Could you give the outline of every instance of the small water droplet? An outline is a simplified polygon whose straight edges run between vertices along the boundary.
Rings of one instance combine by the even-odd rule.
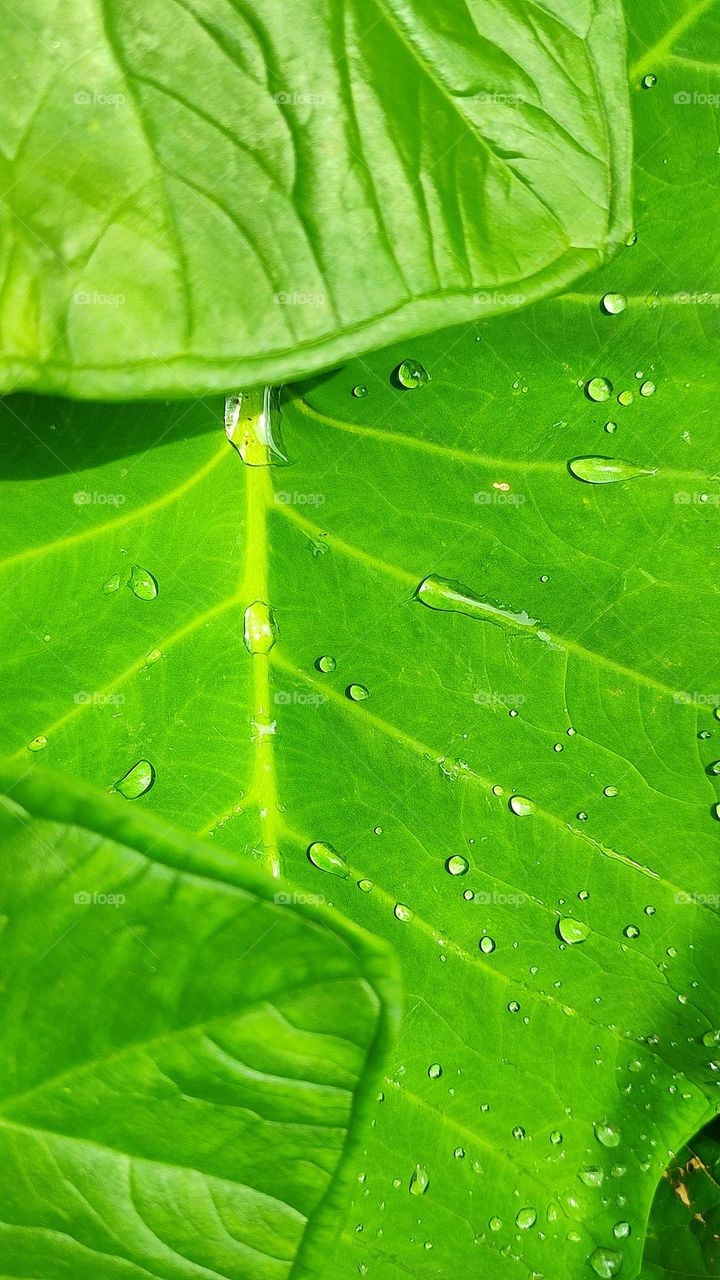
[[[492,1216],[488,1224],[490,1229],[494,1232],[498,1232],[502,1227],[502,1222],[500,1218],[496,1216]]]
[[[456,1147],[453,1152],[454,1159],[461,1159],[465,1158],[465,1152],[464,1148],[460,1147]]]
[[[657,76],[653,73],[649,73],[643,76],[641,83],[644,89],[652,89],[657,83]]]
[[[603,402],[609,399],[613,390],[613,385],[611,381],[604,377],[594,377],[585,384],[585,392],[589,399],[595,402]]]
[[[281,440],[281,416],[280,393],[277,388],[265,387],[251,390],[227,397],[225,403],[225,434],[246,465],[256,467],[288,462]]]
[[[363,398],[368,395],[368,390],[367,386],[361,384],[355,385],[352,390],[352,395],[356,398]]]
[[[617,398],[619,404],[624,407],[627,407],[634,403],[634,394],[630,389],[620,392]]]
[[[349,872],[346,860],[331,844],[321,841],[317,841],[310,844],[306,852],[309,860],[319,870],[344,878],[348,878]]]
[[[349,700],[357,702],[365,700],[370,696],[369,691],[365,685],[353,683],[346,688],[346,695]]]
[[[593,1251],[588,1260],[595,1273],[603,1280],[610,1280],[618,1274],[622,1265],[622,1256],[619,1252],[603,1247],[598,1247]]]
[[[517,1227],[524,1230],[532,1228],[535,1224],[537,1220],[537,1213],[534,1208],[529,1206],[519,1210],[516,1216],[515,1222]]]
[[[645,906],[644,910],[644,914],[648,916],[653,916],[656,912],[656,907],[650,904]]]
[[[656,387],[652,381],[647,380],[642,383],[640,390],[640,395],[646,398],[651,396],[655,393]]]
[[[720,1031],[716,1030],[705,1031],[702,1037],[702,1044],[706,1047],[714,1047],[720,1043]]]
[[[609,434],[614,434],[617,429],[617,424],[613,421],[608,421],[605,425],[604,430]]]
[[[590,934],[590,927],[585,923],[569,917],[559,919],[557,926],[557,932],[561,939],[569,945],[572,945],[586,941]]]
[[[612,785],[604,787],[603,794],[607,797],[612,798],[618,795],[618,788]]]
[[[417,1163],[411,1176],[409,1184],[409,1189],[410,1193],[416,1196],[421,1196],[426,1192],[429,1185],[429,1175],[426,1169]]]
[[[427,1073],[430,1079],[437,1079],[441,1077],[443,1073],[441,1064],[437,1063],[433,1063],[428,1067],[428,1071]]]
[[[508,1003],[507,1007],[509,1012],[514,1013],[519,1012],[521,1007],[518,1001],[513,1000]]]
[[[374,882],[368,879],[362,879],[357,882],[358,887],[361,891],[366,893],[371,892],[374,887]]]
[[[149,601],[156,598],[158,594],[158,583],[154,576],[147,570],[134,563],[131,568],[131,575],[128,584],[131,590],[138,599]]]
[[[601,307],[607,314],[612,315],[620,314],[626,309],[627,303],[627,299],[622,293],[606,293],[601,300]]]
[[[550,1142],[554,1145],[558,1145],[562,1144],[563,1140],[563,1136],[560,1130],[553,1130],[550,1134]]]
[[[48,746],[48,738],[42,735],[38,735],[27,744],[27,749],[33,752],[39,752]]]
[[[629,1237],[631,1234],[631,1225],[626,1221],[620,1221],[615,1224],[613,1228],[613,1235],[618,1239],[623,1239]]]
[[[155,769],[148,760],[141,759],[122,777],[114,783],[113,790],[118,792],[130,800],[138,798],[148,792],[154,784],[156,779]]]
[[[526,1137],[526,1133],[525,1129],[521,1126],[515,1126],[512,1130],[512,1134],[513,1138],[519,1141],[523,1141]]]
[[[621,1135],[619,1129],[612,1123],[608,1121],[602,1122],[595,1122],[593,1126],[595,1137],[600,1144],[608,1148],[614,1148],[618,1146],[621,1139]]]
[[[623,929],[624,936],[630,939],[634,939],[640,936],[640,931],[636,925],[630,924]]]
[[[453,855],[446,860],[445,866],[449,874],[453,876],[462,876],[469,870],[469,861],[460,855]]]
[[[479,948],[483,954],[491,954],[496,948],[496,943],[492,937],[485,935],[479,940]]]
[[[153,665],[163,657],[161,649],[153,648],[146,654],[145,661],[146,668]]]
[[[430,381],[430,375],[421,363],[413,359],[405,359],[395,368],[392,379],[404,389],[414,389],[425,384]]]
[[[116,592],[120,589],[121,583],[121,577],[119,573],[116,573],[109,578],[103,585],[102,589],[104,593],[109,594]]]
[[[577,816],[578,820],[583,821],[588,821],[588,816],[587,812],[583,811],[579,811],[576,816]]]
[[[329,655],[322,655],[316,659],[315,664],[316,669],[323,673],[332,673],[336,668],[337,664],[335,658]]]
[[[657,470],[643,468],[625,460],[599,456],[580,456],[569,461],[567,465],[570,472],[575,478],[589,484],[606,484],[629,480],[642,477],[655,475]]]
[[[536,812],[536,804],[532,799],[519,795],[514,795],[509,798],[508,805],[509,809],[517,816],[528,816]]]
[[[250,654],[267,654],[274,646],[279,634],[279,630],[273,609],[263,600],[256,600],[246,608],[244,616],[244,626],[243,637],[245,646]]]
[[[600,1187],[604,1181],[604,1171],[600,1168],[596,1166],[582,1168],[578,1172],[578,1177],[586,1186],[595,1187]]]
[[[552,750],[556,753],[561,753],[564,749],[563,744],[559,743],[555,743]]]
[[[408,922],[412,920],[414,914],[412,910],[406,905],[399,902],[395,904],[394,910],[394,914],[397,919],[403,922]]]

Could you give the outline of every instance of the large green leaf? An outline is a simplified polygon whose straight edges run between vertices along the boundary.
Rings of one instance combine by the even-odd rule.
[[[658,1189],[646,1244],[642,1280],[703,1280],[720,1275],[720,1128],[717,1120],[674,1156]]]
[[[503,310],[567,284],[623,242],[629,224],[629,117],[624,72],[625,36],[619,0],[432,0],[292,0],[250,5],[230,0],[181,0],[168,4],[113,0],[39,0],[34,6],[2,10],[5,63],[14,88],[0,123],[3,178],[0,383],[88,397],[192,392],[301,375],[397,337]]]
[[[315,1276],[333,1233],[334,1210],[384,1054],[397,1003],[395,968],[389,952],[333,914],[238,861],[105,798],[40,770],[2,770],[0,815],[3,1005],[0,1058],[1,1217],[0,1266],[3,1276],[42,1276],[48,1280],[187,1280],[222,1276],[230,1280],[276,1280]]]

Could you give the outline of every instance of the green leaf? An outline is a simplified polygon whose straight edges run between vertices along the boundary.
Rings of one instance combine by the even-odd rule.
[[[658,1188],[647,1238],[642,1276],[644,1280],[669,1280],[684,1277],[715,1277],[720,1271],[720,1155],[718,1122],[714,1121],[675,1156]]]
[[[195,1277],[259,1280],[314,1276],[332,1237],[335,1208],[396,1016],[397,990],[394,961],[387,950],[322,906],[323,895],[302,896],[224,853],[44,770],[1,769],[0,886],[4,1004],[1,1036],[0,1115],[2,1210],[0,1265],[4,1275],[91,1280],[184,1280]]]
[[[504,310],[566,285],[623,243],[629,224],[629,117],[624,72],[625,35],[619,0],[548,0],[528,6],[515,1],[355,0],[343,9],[332,0],[294,0],[290,22],[286,0],[250,7],[221,0],[178,0],[173,5],[73,0],[62,8],[41,0],[27,13],[4,12],[5,66],[15,85],[0,128],[4,188],[0,379],[4,388],[28,387],[80,396],[183,395],[304,375],[394,338]]]

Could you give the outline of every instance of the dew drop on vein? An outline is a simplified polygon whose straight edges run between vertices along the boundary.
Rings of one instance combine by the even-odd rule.
[[[252,603],[246,608],[244,616],[243,638],[246,649],[252,655],[269,653],[274,646],[279,634],[279,629],[273,609],[265,602],[258,599]]]
[[[39,752],[48,746],[48,738],[42,735],[38,735],[27,744],[27,749],[32,752]]]
[[[625,460],[601,456],[581,456],[571,459],[567,464],[570,474],[576,479],[589,484],[607,484],[625,481],[637,478],[654,476],[657,469],[647,469]]]
[[[226,398],[224,420],[225,434],[246,465],[256,467],[282,464],[288,461],[281,438],[281,416],[280,389],[269,387],[240,392]]]
[[[609,315],[616,315],[624,312],[627,306],[627,299],[623,294],[610,292],[604,295],[601,301],[602,310]]]
[[[319,870],[344,878],[348,878],[349,872],[346,860],[331,844],[323,841],[317,841],[310,844],[307,850],[308,860]]]
[[[412,1173],[409,1183],[409,1189],[410,1193],[416,1196],[421,1196],[427,1191],[430,1181],[428,1172],[423,1166],[418,1163]]]
[[[449,874],[453,876],[461,876],[467,873],[469,867],[469,863],[467,859],[459,855],[453,855],[446,860],[445,866]]]
[[[510,797],[508,804],[509,809],[517,816],[528,816],[536,812],[536,805],[534,801],[527,797],[517,794]]]
[[[129,800],[136,799],[147,793],[155,783],[156,773],[152,764],[147,759],[141,759],[129,769],[127,773],[115,782],[111,790],[119,793]]]
[[[346,695],[349,700],[357,702],[366,700],[370,696],[368,688],[362,684],[352,683],[346,689]]]
[[[563,917],[558,921],[557,928],[557,932],[562,941],[569,945],[581,943],[586,941],[590,934],[590,929],[588,925],[581,921],[568,917]]]

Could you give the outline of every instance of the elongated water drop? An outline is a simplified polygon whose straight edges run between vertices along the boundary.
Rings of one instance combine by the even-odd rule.
[[[595,1166],[593,1167],[587,1167],[583,1168],[578,1171],[578,1177],[586,1186],[595,1187],[600,1187],[604,1181],[604,1171],[600,1168]]]
[[[625,460],[599,456],[580,456],[569,461],[568,469],[575,478],[588,484],[608,484],[656,474],[656,469],[645,469]]]
[[[526,1230],[532,1228],[535,1224],[537,1220],[537,1213],[534,1208],[529,1206],[518,1210],[515,1221],[518,1228]]]
[[[558,920],[557,931],[560,937],[566,944],[571,945],[586,941],[590,933],[590,929],[588,925],[575,919],[567,917]]]
[[[514,795],[510,797],[508,804],[511,811],[518,816],[528,816],[536,812],[536,806],[533,800],[520,795]]]
[[[426,1192],[429,1185],[429,1175],[426,1169],[420,1164],[416,1164],[410,1179],[409,1186],[410,1193],[416,1196],[421,1196]]]
[[[374,882],[365,878],[358,881],[357,884],[358,887],[361,891],[366,893],[371,892],[374,887]]]
[[[484,596],[479,595],[471,588],[455,580],[447,579],[431,573],[421,581],[414,594],[414,599],[433,610],[462,613],[474,619],[488,621],[500,626],[513,625],[530,628],[537,626],[537,620],[532,618],[524,611],[517,612]]]
[[[34,753],[42,750],[48,746],[48,738],[42,735],[38,735],[27,744],[27,749]]]
[[[441,1077],[443,1073],[441,1064],[437,1063],[432,1063],[428,1068],[428,1077],[433,1080]]]
[[[465,874],[469,868],[469,863],[467,859],[459,855],[454,855],[446,860],[446,870],[453,876],[460,876]]]
[[[406,922],[410,922],[413,918],[414,912],[406,905],[399,902],[395,904],[394,911],[394,915],[399,921]]]
[[[138,599],[148,601],[156,598],[158,594],[158,583],[154,576],[147,570],[134,563],[131,568],[131,575],[128,584],[133,593]]]
[[[425,384],[430,381],[430,376],[422,364],[413,359],[405,359],[394,369],[393,378],[403,389],[414,389]]]
[[[122,777],[114,783],[113,790],[119,793],[129,800],[135,799],[147,793],[155,783],[156,775],[153,765],[147,759],[141,759]]]
[[[601,300],[601,305],[606,314],[613,315],[620,314],[626,309],[627,303],[627,299],[622,293],[606,293]]]
[[[593,1127],[595,1136],[598,1142],[607,1148],[612,1148],[616,1147],[620,1144],[621,1136],[619,1129],[615,1125],[608,1121],[596,1122]]]
[[[256,600],[245,609],[243,637],[246,649],[252,654],[267,654],[275,645],[279,632],[273,609],[265,602],[261,600]]]
[[[611,381],[604,377],[594,377],[586,383],[585,390],[588,398],[595,402],[603,402],[609,399],[613,390],[613,385]]]
[[[163,657],[161,650],[157,648],[153,648],[146,654],[145,661],[145,666],[148,667],[154,664]]]
[[[116,573],[109,578],[103,585],[102,589],[104,593],[109,594],[117,592],[120,588],[121,584],[121,577],[119,573]]]
[[[320,870],[344,878],[350,876],[346,860],[331,844],[321,841],[315,841],[307,848],[307,856],[310,862]]]
[[[593,1251],[588,1260],[595,1273],[603,1280],[611,1280],[620,1272],[622,1264],[622,1254],[614,1250],[602,1247],[598,1247]]]
[[[241,392],[225,399],[225,434],[246,465],[256,467],[288,462],[281,436],[281,414],[280,393],[277,388],[266,387]]]
[[[491,954],[496,948],[496,944],[493,938],[485,934],[479,941],[479,948],[483,954]]]

